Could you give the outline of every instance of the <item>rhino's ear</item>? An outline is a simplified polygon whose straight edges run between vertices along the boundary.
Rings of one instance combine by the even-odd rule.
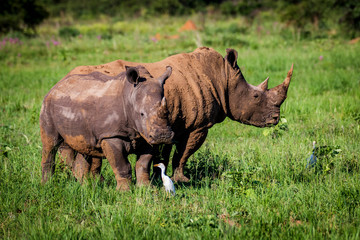
[[[229,49],[226,49],[227,54],[226,54],[225,58],[234,69],[238,69],[239,68],[237,64],[237,62],[238,54],[236,50],[228,48]]]
[[[172,67],[170,66],[166,66],[166,70],[164,74],[159,77],[158,80],[161,86],[163,86],[165,82],[165,80],[169,78],[172,73]]]
[[[139,78],[139,70],[138,72],[137,68],[133,67],[125,66],[126,70],[126,77],[127,81],[128,81],[132,84],[138,84]]]

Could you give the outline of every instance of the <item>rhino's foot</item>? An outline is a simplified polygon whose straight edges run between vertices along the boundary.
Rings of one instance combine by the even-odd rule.
[[[131,179],[123,178],[118,180],[117,181],[117,185],[116,189],[119,191],[129,191],[130,189]]]
[[[172,178],[173,181],[176,182],[182,182],[186,183],[190,181],[189,177],[188,179],[184,174],[175,174]]]
[[[137,186],[148,186],[150,185],[149,174],[143,173],[144,174],[140,174],[140,176],[137,176]]]

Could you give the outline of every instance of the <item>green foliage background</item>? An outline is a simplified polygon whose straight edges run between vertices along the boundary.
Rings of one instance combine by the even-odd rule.
[[[88,20],[74,18],[71,14],[59,18],[53,17],[38,27],[38,37],[28,38],[14,32],[0,38],[0,239],[28,238],[45,239],[220,239],[262,238],[321,239],[358,239],[360,234],[360,68],[360,43],[351,44],[340,32],[341,24],[332,25],[330,30],[336,33],[320,33],[311,27],[307,36],[299,33],[297,27],[277,21],[278,14],[266,10],[252,19],[234,16],[194,14],[189,17],[173,16],[140,17],[127,20],[105,16]],[[238,63],[249,83],[257,85],[270,75],[270,88],[282,82],[293,62],[294,72],[287,99],[281,107],[282,121],[276,128],[262,129],[243,125],[228,119],[212,128],[202,148],[191,157],[187,165],[186,174],[192,178],[192,183],[176,185],[177,194],[176,198],[167,198],[159,182],[150,187],[139,188],[133,185],[130,192],[117,192],[115,179],[108,163],[104,160],[103,173],[106,182],[94,180],[81,185],[73,178],[71,172],[58,163],[54,177],[46,185],[41,185],[41,143],[39,133],[38,118],[42,100],[51,87],[76,66],[106,63],[118,59],[140,62],[156,62],[176,53],[189,52],[202,45],[210,47],[225,55],[225,49],[231,47],[239,52]],[[311,156],[313,140],[320,146],[335,147],[342,150],[336,155],[328,155],[318,160],[321,167],[306,168],[307,158]],[[189,18],[197,24],[199,31],[177,32]],[[131,155],[131,164],[135,167],[135,158]],[[158,33],[161,39],[153,37]],[[177,35],[174,39],[165,38]]]
[[[202,0],[195,1],[185,0],[81,0],[77,1],[67,0],[6,0],[0,9],[0,32],[5,33],[11,31],[21,31],[30,34],[36,34],[36,26],[49,16],[53,18],[58,17],[63,18],[67,15],[71,15],[74,19],[83,20],[97,19],[99,15],[107,16],[120,20],[142,17],[149,18],[158,17],[165,14],[173,16],[187,15],[199,12],[209,15],[220,14],[227,16],[242,16],[251,21],[262,12],[269,11],[276,13],[280,21],[295,26],[300,34],[306,36],[312,31],[326,31],[330,29],[333,24],[341,24],[342,34],[346,34],[347,36],[354,37],[360,32],[360,2],[356,0],[327,0],[323,1],[313,0],[278,0],[274,1],[270,0]]]

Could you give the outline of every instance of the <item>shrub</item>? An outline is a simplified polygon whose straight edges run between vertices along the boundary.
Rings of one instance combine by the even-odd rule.
[[[192,181],[197,182],[201,181],[203,179],[208,178],[213,179],[220,178],[224,172],[229,169],[229,160],[227,157],[223,157],[213,153],[207,147],[204,151],[200,151],[195,153],[193,157],[189,160],[185,168],[185,174],[189,174]]]
[[[40,24],[43,20],[49,16],[48,12],[43,6],[39,4],[37,0],[14,0],[10,1],[6,1],[2,2],[0,10],[0,33],[6,33],[10,31],[20,31],[24,32],[30,29],[35,33],[36,31],[35,27]]]
[[[63,27],[61,28],[60,28],[59,32],[59,36],[65,38],[69,38],[78,36],[80,33],[80,32],[77,28],[71,27]]]

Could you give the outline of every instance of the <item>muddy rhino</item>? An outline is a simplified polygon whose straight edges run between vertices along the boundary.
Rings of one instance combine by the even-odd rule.
[[[170,144],[174,135],[167,121],[167,113],[166,100],[164,96],[164,82],[171,74],[172,70],[171,66],[164,66],[162,73],[154,76],[162,75],[156,79],[142,66],[129,67],[125,66],[112,77],[99,72],[94,72],[83,74],[69,74],[55,85],[45,97],[42,106],[40,116],[40,130],[43,147],[42,154],[42,182],[45,183],[54,170],[56,151],[61,143],[84,156],[92,156],[98,159],[105,157],[109,162],[115,175],[117,183],[117,189],[128,189],[131,181],[131,167],[126,155],[134,152],[138,154],[140,162],[142,158],[146,158],[151,152],[151,145],[164,143]]]
[[[276,125],[280,118],[280,107],[286,98],[293,71],[292,65],[283,83],[271,89],[268,89],[268,78],[256,87],[247,83],[237,63],[238,53],[233,49],[227,49],[225,57],[211,48],[201,47],[190,53],[184,53],[171,56],[161,61],[153,63],[141,63],[148,69],[150,73],[155,75],[159,74],[164,67],[168,65],[173,68],[173,73],[164,86],[164,93],[167,100],[168,117],[171,127],[175,133],[174,140],[176,147],[172,162],[173,172],[173,180],[187,182],[188,178],[184,176],[184,166],[187,160],[203,143],[209,130],[214,124],[222,122],[226,117],[244,124],[252,125],[258,127],[267,127]],[[112,76],[125,69],[125,66],[135,66],[140,63],[118,60],[109,63],[96,66],[79,66],[72,70],[71,74],[80,73],[90,73],[94,71],[99,71]],[[163,148],[162,156],[167,166],[172,145],[168,145]],[[160,161],[158,156],[151,156],[155,164]]]

